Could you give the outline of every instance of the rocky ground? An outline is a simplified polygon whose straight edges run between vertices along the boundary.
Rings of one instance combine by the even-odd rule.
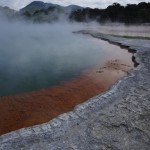
[[[37,150],[149,150],[150,148],[150,78],[150,44],[149,40],[131,39],[122,38],[105,35],[96,32],[90,31],[79,31],[85,34],[89,34],[96,38],[100,38],[124,46],[129,47],[130,50],[136,50],[135,56],[137,64],[140,63],[136,69],[130,71],[127,76],[118,81],[113,87],[106,92],[100,95],[94,97],[90,99],[84,103],[79,105],[75,107],[73,111],[67,113],[59,116],[51,121],[44,124],[23,129],[0,136],[0,150],[30,150],[28,149]]]

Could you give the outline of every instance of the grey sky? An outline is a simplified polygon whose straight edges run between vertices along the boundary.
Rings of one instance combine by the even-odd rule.
[[[74,4],[79,5],[84,7],[101,8],[105,8],[109,5],[110,5],[115,2],[117,2],[123,5],[125,5],[129,3],[131,4],[132,3],[136,3],[136,4],[140,2],[150,2],[150,0],[37,0],[35,1],[40,1],[53,3],[57,4],[64,5],[64,6]],[[0,5],[3,6],[8,6],[12,8],[17,10],[21,8],[22,8],[30,3],[31,2],[36,0],[0,0]]]

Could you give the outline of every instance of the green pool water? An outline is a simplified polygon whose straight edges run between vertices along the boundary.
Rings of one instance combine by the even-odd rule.
[[[72,27],[72,25],[49,25],[47,24],[39,25],[20,23],[2,23],[1,21],[0,26],[0,89],[0,96],[7,95],[12,95],[25,92],[33,91],[38,89],[51,87],[57,85],[63,81],[67,81],[71,79],[80,74],[83,70],[105,61],[108,58],[114,53],[111,46],[109,47],[107,42],[103,42],[99,40],[99,42],[92,37],[78,34],[73,34],[72,31],[74,30],[78,30],[79,27]]]

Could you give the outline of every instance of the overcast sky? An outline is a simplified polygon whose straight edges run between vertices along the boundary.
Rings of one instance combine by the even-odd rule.
[[[110,5],[115,2],[117,2],[123,5],[134,3],[136,3],[136,4],[140,2],[150,2],[150,0],[36,0],[37,1],[49,2],[52,3],[56,4],[65,5],[63,6],[74,4],[79,5],[84,7],[101,8],[105,8],[109,5]],[[24,7],[30,3],[30,2],[35,1],[35,0],[0,0],[0,5],[3,6],[9,6],[9,7],[17,10]]]

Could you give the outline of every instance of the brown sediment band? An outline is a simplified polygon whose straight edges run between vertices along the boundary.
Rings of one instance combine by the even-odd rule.
[[[107,61],[104,65],[100,67],[99,65],[95,67],[84,72],[80,75],[70,81],[61,83],[60,85],[52,87],[48,89],[42,89],[38,91],[34,91],[29,93],[20,94],[13,96],[6,96],[0,97],[0,134],[4,134],[11,131],[21,128],[43,123],[46,122],[62,113],[72,110],[77,104],[81,103],[90,98],[105,91],[112,85],[121,77],[127,74],[127,71],[133,68],[133,64],[128,65],[121,62],[121,60],[110,60],[112,61]]]
[[[36,91],[31,92],[22,94],[18,94],[14,96],[8,96],[0,97],[0,113],[3,115],[0,115],[0,134],[2,134],[22,128],[39,124],[46,122],[65,112],[72,110],[76,105],[85,101],[88,99],[105,91],[109,88],[120,78],[126,75],[131,68],[133,68],[135,62],[132,58],[132,54],[130,54],[130,57],[125,57],[124,55],[115,57],[113,56],[103,64],[95,66],[88,70],[83,72],[78,76],[70,81],[64,82],[57,86],[52,87],[48,89],[43,89]],[[112,44],[119,45],[114,43]],[[121,59],[124,58],[124,60]]]

